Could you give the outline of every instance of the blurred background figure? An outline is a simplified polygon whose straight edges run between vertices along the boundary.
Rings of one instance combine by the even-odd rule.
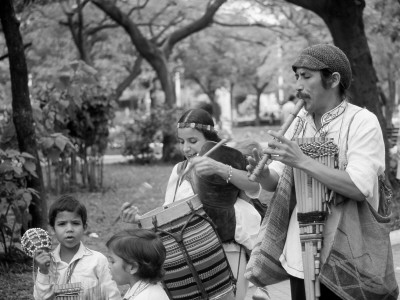
[[[293,111],[294,110],[296,97],[292,94],[291,94],[286,102],[282,105],[281,120],[281,124],[285,123],[284,122]]]

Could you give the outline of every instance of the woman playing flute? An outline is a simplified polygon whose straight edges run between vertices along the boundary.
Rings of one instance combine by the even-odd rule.
[[[269,132],[276,139],[269,143],[270,148],[263,150],[271,156],[272,162],[268,166],[264,166],[261,172],[255,179],[265,189],[269,191],[275,191],[281,176],[285,176],[287,167],[292,167],[303,171],[337,193],[335,204],[330,204],[330,211],[325,224],[323,235],[323,245],[321,253],[321,265],[325,262],[330,252],[336,230],[338,226],[341,214],[340,195],[355,201],[368,201],[373,208],[378,209],[378,176],[384,172],[385,164],[385,151],[382,133],[377,117],[366,109],[361,108],[349,103],[346,93],[351,83],[352,75],[350,64],[345,54],[337,47],[327,44],[321,44],[306,48],[300,54],[292,67],[295,73],[296,81],[297,97],[304,100],[304,108],[299,113],[285,135]],[[296,206],[290,218],[284,249],[279,258],[281,265],[289,275],[292,299],[300,300],[305,298],[302,252],[299,234],[299,227]],[[330,168],[303,154],[296,142],[290,140],[295,136],[302,137],[320,137],[332,138],[339,149],[339,169]],[[321,299],[343,299],[343,290],[339,291],[341,287],[332,285],[328,288],[323,282],[321,286]],[[261,158],[256,152],[247,168],[251,174]],[[354,299],[346,295],[344,299]]]
[[[219,175],[223,180],[231,183],[241,190],[246,192],[250,198],[258,198],[261,191],[260,185],[247,179],[246,171],[237,169],[208,157],[199,155],[204,144],[209,141],[217,142],[221,140],[214,128],[214,123],[211,116],[203,109],[192,109],[185,112],[179,119],[177,127],[177,137],[186,160],[175,165],[170,176],[165,196],[165,205],[194,195],[195,188],[189,172],[182,176],[189,164],[199,176]],[[261,217],[253,206],[241,198],[237,198],[233,207],[229,208],[227,214],[221,212],[217,220],[212,218],[214,222],[218,222],[220,237],[223,242],[223,247],[234,276],[237,280],[236,300],[244,299],[249,282],[244,278],[246,259],[244,247],[249,250],[253,249],[260,226]],[[122,207],[122,220],[126,222],[134,222],[137,218],[137,209],[126,202]]]

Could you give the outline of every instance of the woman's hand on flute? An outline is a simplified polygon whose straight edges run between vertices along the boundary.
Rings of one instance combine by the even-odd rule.
[[[122,205],[120,215],[122,221],[128,223],[137,223],[140,217],[138,208],[130,203],[128,202],[126,202]]]
[[[268,131],[269,134],[275,138],[267,144],[269,147],[263,150],[263,152],[270,155],[272,160],[279,161],[286,165],[297,168],[302,169],[310,158],[303,153],[296,142],[288,139],[274,131]]]

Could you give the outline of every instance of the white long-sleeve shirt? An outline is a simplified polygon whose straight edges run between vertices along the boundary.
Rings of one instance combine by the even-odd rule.
[[[78,260],[72,273],[70,282],[73,283],[82,282],[82,288],[86,290],[100,285],[103,292],[107,295],[110,300],[121,300],[121,295],[115,281],[113,281],[111,275],[107,258],[102,253],[86,248],[81,241],[79,249],[69,264],[61,260],[60,255],[60,246],[58,245],[52,252],[52,260],[48,274],[43,274],[38,271],[34,288],[34,298],[37,300],[42,300],[51,299],[54,293],[54,288],[55,284],[65,284],[67,279],[67,273],[68,267]]]

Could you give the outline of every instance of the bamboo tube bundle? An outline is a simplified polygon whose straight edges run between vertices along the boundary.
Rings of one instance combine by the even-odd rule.
[[[99,284],[91,288],[87,289],[83,289],[82,283],[78,282],[76,283],[71,283],[55,285],[54,291],[55,299],[58,300],[107,300],[108,298],[104,291]]]
[[[302,253],[306,299],[311,300],[319,299],[320,295],[320,286],[318,278],[320,267],[320,256],[323,240],[322,234],[328,209],[327,205],[330,199],[330,190],[318,181],[299,169],[294,168],[294,179],[297,202],[298,218],[300,230],[300,237],[302,248]],[[337,163],[338,147],[329,139],[317,137],[315,138],[298,138],[297,141],[303,153],[316,160],[320,163],[332,168],[337,168]]]
[[[58,300],[81,300],[82,298],[82,291],[83,291],[81,283],[66,283],[68,284],[63,284],[55,285],[54,290],[55,299]]]

